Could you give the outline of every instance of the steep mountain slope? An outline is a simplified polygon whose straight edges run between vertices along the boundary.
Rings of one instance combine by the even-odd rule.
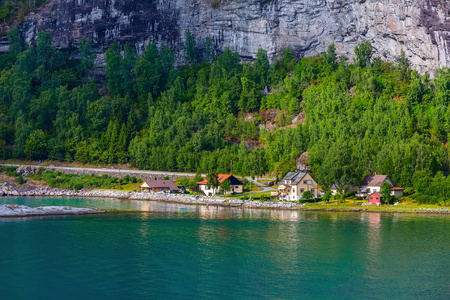
[[[422,73],[431,72],[435,69],[450,65],[449,45],[450,37],[449,4],[444,1],[430,0],[267,0],[230,0],[226,1],[194,0],[149,0],[145,1],[105,0],[53,0],[38,12],[28,15],[21,28],[28,42],[34,42],[38,32],[44,30],[52,32],[54,45],[59,49],[76,48],[81,38],[90,38],[101,55],[107,46],[114,42],[130,42],[140,53],[151,40],[174,47],[180,55],[184,40],[184,32],[189,29],[196,35],[199,45],[203,44],[206,37],[211,37],[215,50],[220,51],[227,47],[239,53],[243,58],[254,58],[259,47],[267,50],[270,58],[276,55],[283,47],[290,46],[298,53],[299,57],[313,55],[325,51],[328,45],[334,41],[340,54],[352,57],[354,45],[364,41],[370,41],[374,47],[377,56],[393,61],[403,48],[414,67]],[[7,51],[7,46],[3,40],[0,51]]]

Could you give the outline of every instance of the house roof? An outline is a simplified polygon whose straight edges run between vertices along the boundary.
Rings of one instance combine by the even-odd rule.
[[[389,175],[366,175],[361,184],[361,186],[381,186],[388,176]]]
[[[141,186],[145,183],[147,184],[149,188],[169,188],[170,190],[174,190],[178,191],[179,189],[174,183],[173,181],[169,180],[147,180],[149,181],[144,181],[141,185]]]
[[[402,191],[405,189],[401,187],[392,187],[391,190],[394,191]]]
[[[370,195],[368,196],[370,197],[374,195],[379,197],[382,198],[382,197],[379,193],[375,192]]]
[[[234,185],[243,185],[243,183],[234,176],[230,174],[218,174],[218,178],[219,184],[220,186],[224,180],[229,179],[231,184]],[[208,179],[204,179],[203,181],[197,182],[197,185],[207,185],[208,181]]]
[[[293,181],[292,182],[291,185],[296,185],[301,182],[301,180],[309,173],[305,172],[288,172],[284,178],[283,177],[282,181],[289,180]]]

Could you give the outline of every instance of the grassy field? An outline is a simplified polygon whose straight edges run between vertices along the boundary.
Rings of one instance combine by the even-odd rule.
[[[116,188],[110,188],[96,187],[93,189],[104,190],[115,190],[128,191],[132,191],[139,190],[140,183],[128,183],[126,184],[122,184],[119,190],[118,183]]]
[[[417,213],[429,211],[450,211],[450,207],[446,206],[440,206],[436,204],[420,204],[416,203],[410,199],[407,198],[400,200],[398,205],[392,205],[394,204],[377,206],[369,205],[362,206],[363,203],[367,203],[367,200],[346,200],[342,203],[335,201],[331,201],[328,203],[323,202],[323,201],[315,203],[305,203],[303,207],[304,210],[312,210],[335,211],[362,211],[360,210],[375,212],[398,212]]]
[[[257,201],[261,201],[261,197],[263,201],[269,201],[271,196],[271,191],[265,192],[252,191],[251,196],[252,200]],[[244,200],[249,200],[250,198],[249,191],[244,191],[244,195],[240,194],[232,195],[219,195],[222,197],[239,199]],[[263,188],[259,188],[260,191]]]
[[[314,200],[310,202],[305,202],[301,210],[336,211],[354,211],[387,212],[421,213],[429,211],[450,211],[450,206],[440,206],[436,204],[419,204],[414,202],[414,200],[405,197],[400,201],[398,205],[386,205],[376,206],[362,205],[363,203],[367,203],[367,200],[358,200],[348,199],[343,202],[335,201],[331,201],[327,203],[323,201],[313,202]],[[268,192],[252,193],[252,201],[270,201],[271,195],[271,191]],[[231,196],[227,195],[226,197],[245,200],[249,200],[249,195],[235,195]],[[277,200],[273,201],[277,203]]]

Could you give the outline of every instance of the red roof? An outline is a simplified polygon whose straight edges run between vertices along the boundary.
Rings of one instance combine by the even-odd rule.
[[[402,191],[405,189],[401,187],[392,187],[391,190],[394,191]]]
[[[369,195],[369,198],[374,195],[380,197],[381,198],[382,197],[379,193],[375,192],[376,193],[371,193],[373,194]]]
[[[222,184],[223,181],[233,176],[234,175],[228,174],[218,174],[218,177],[219,185]],[[207,185],[208,181],[208,179],[204,179],[204,180],[196,183],[199,185]]]
[[[388,176],[386,175],[367,175],[363,180],[361,186],[381,186],[382,184]]]

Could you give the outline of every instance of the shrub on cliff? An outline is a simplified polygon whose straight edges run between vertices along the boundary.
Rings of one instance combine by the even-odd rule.
[[[24,183],[24,179],[22,175],[19,175],[17,179],[18,184],[21,185]]]
[[[83,189],[83,184],[81,183],[75,183],[74,186],[74,190],[78,192],[79,190]]]
[[[211,7],[214,8],[218,8],[220,4],[220,0],[213,0],[211,3]]]

